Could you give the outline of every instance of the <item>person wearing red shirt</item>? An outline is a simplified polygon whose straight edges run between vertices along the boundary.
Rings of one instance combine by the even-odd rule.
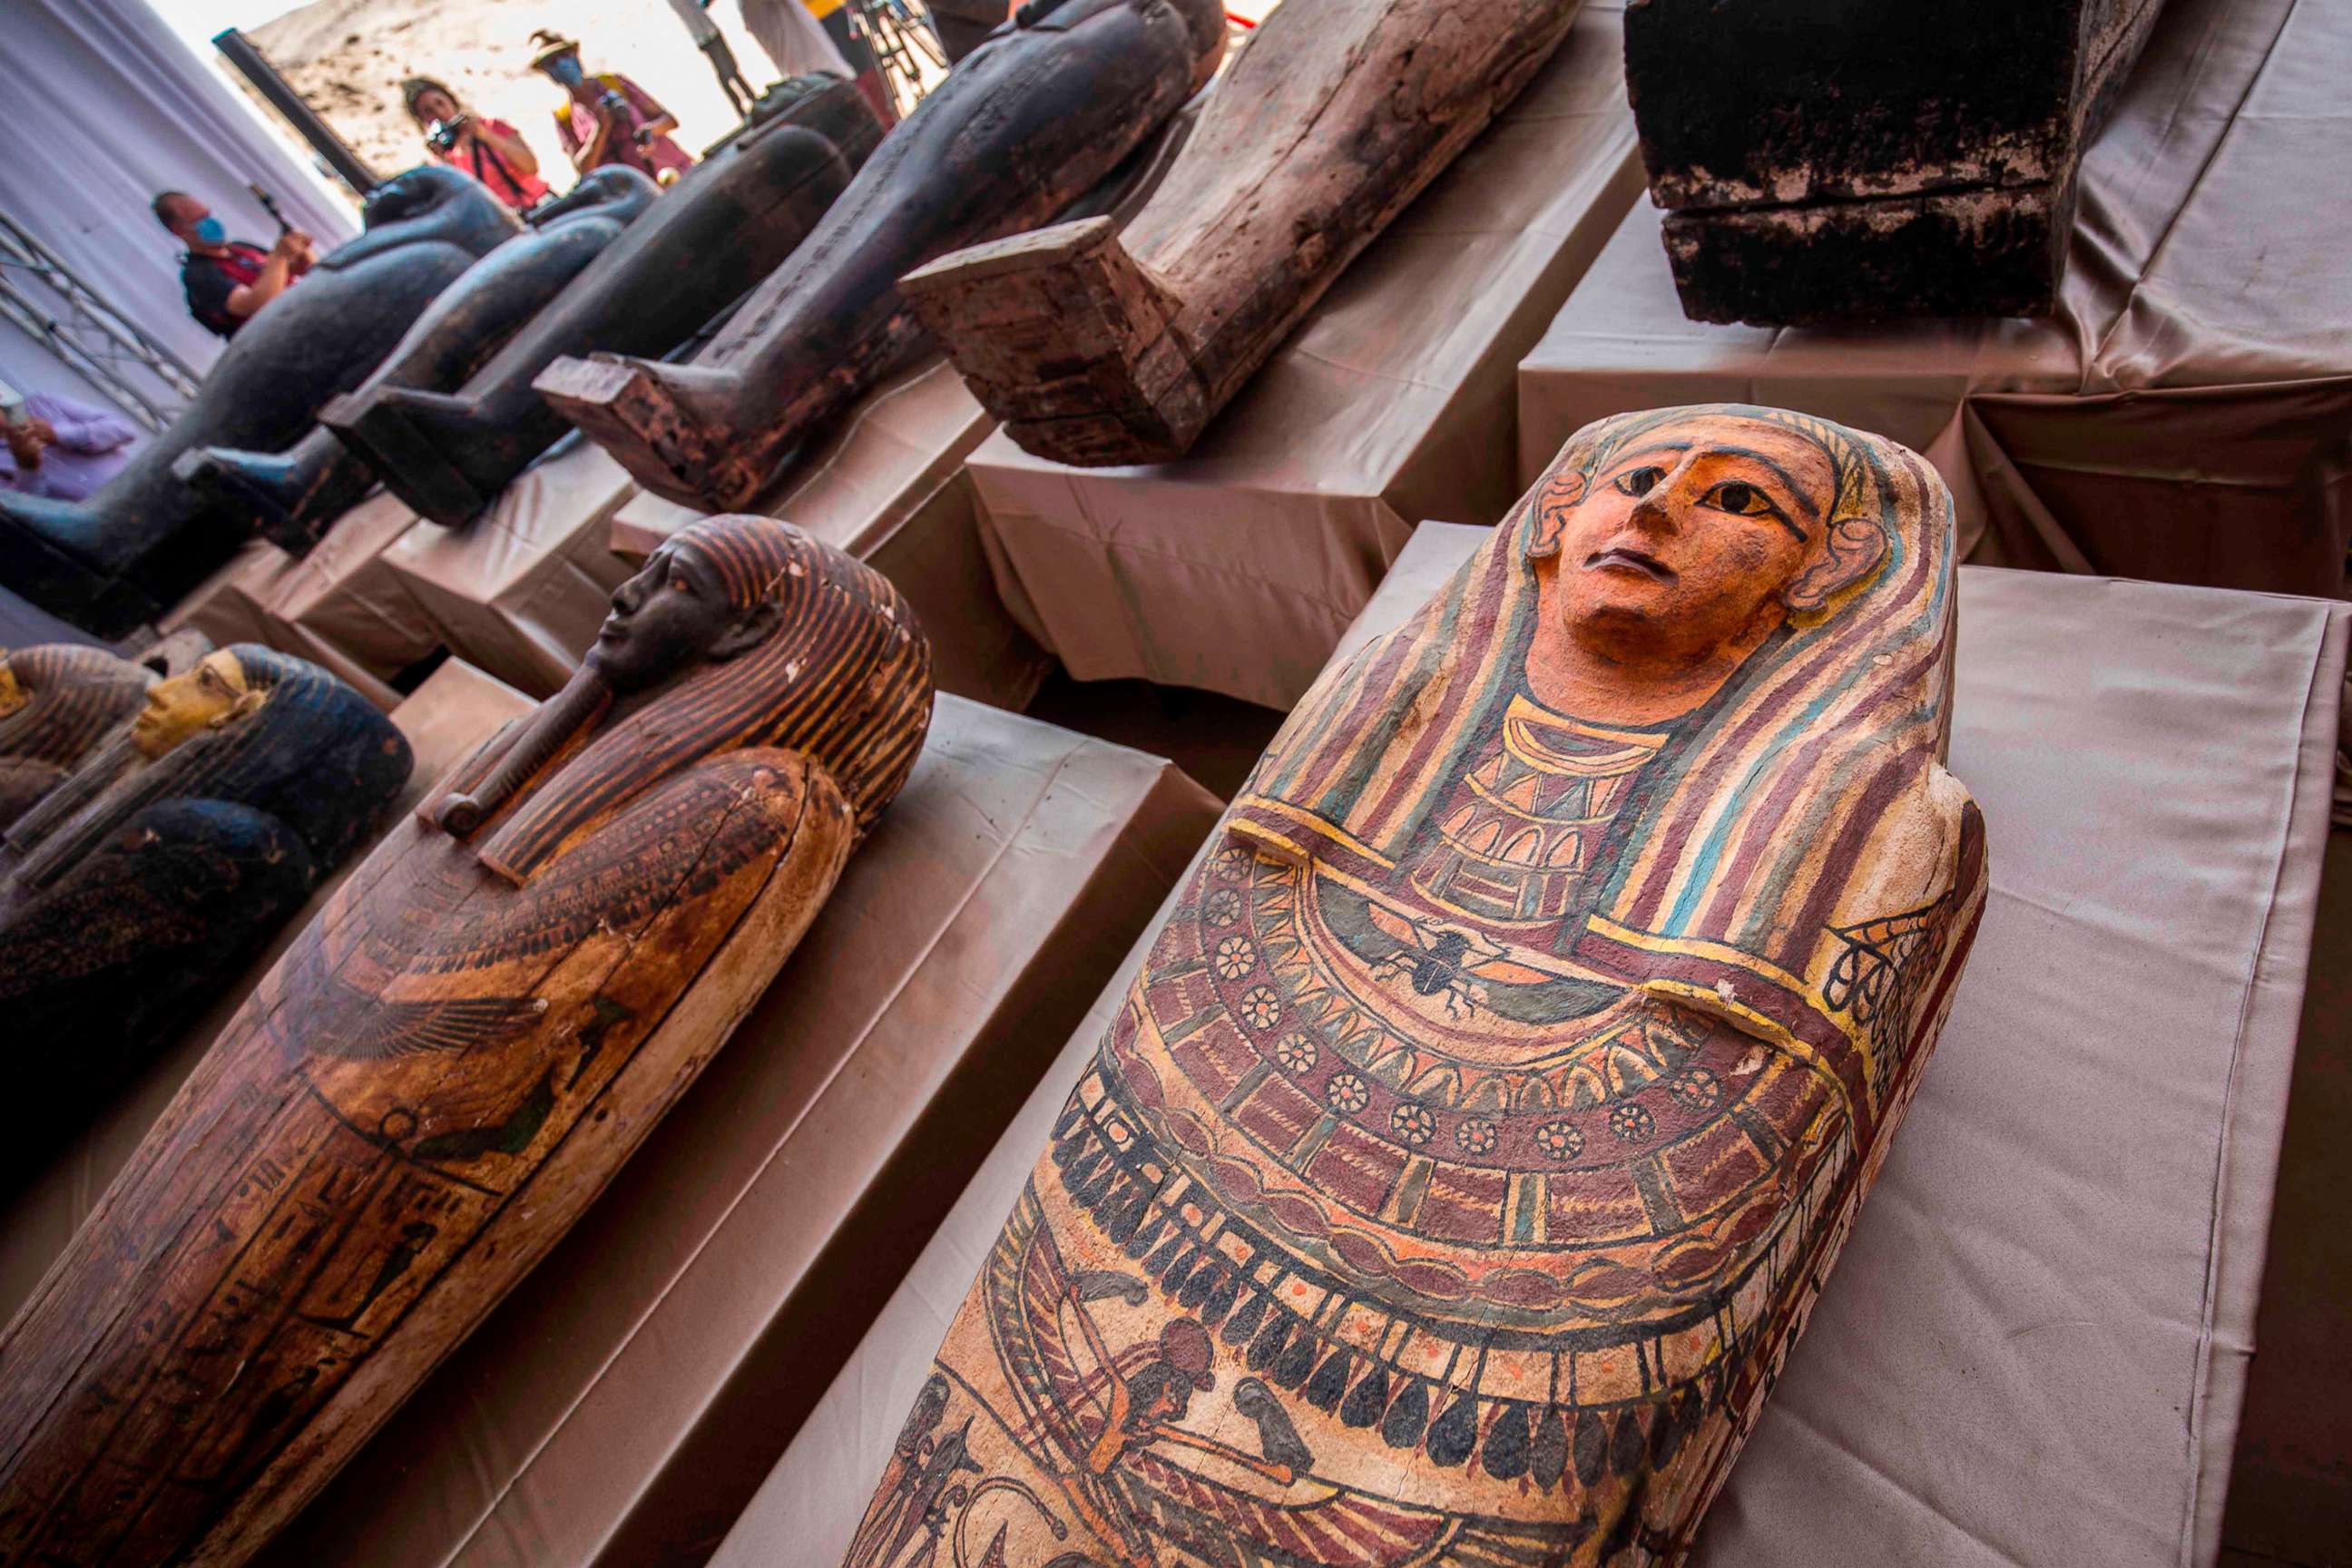
[[[549,195],[549,185],[540,177],[537,158],[515,127],[499,119],[476,116],[462,107],[447,86],[434,79],[415,76],[402,82],[403,100],[414,121],[427,133],[427,153],[435,160],[469,174],[503,203],[519,213],[526,210]],[[439,140],[432,134],[436,126],[441,128]]]

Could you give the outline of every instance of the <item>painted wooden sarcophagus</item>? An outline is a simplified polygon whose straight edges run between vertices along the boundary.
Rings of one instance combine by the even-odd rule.
[[[1924,461],[1885,441],[1772,409],[1707,407],[1623,416],[1580,432],[1483,550],[1410,622],[1327,674],[1295,712],[1233,805],[1076,1089],[950,1329],[846,1558],[856,1568],[957,1560],[1132,1568],[1241,1563],[1633,1565],[1676,1561],[1749,1430],[1919,1082],[1986,896],[1982,824],[1964,788],[1944,772],[1955,609],[1949,500]]]
[[[891,586],[863,566],[774,520],[725,516],[681,530],[619,591],[601,637],[564,690],[460,764],[347,880],[229,1024],[0,1342],[0,1563],[240,1562],[299,1508],[577,1216],[751,1006],[814,916],[860,837],[898,791],[921,746],[931,706],[928,646]]]

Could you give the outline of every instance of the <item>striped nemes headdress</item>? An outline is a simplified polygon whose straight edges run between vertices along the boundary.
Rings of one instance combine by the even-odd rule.
[[[1804,416],[1746,405],[1711,405],[1622,415],[1580,429],[1486,544],[1408,622],[1324,676],[1281,731],[1229,818],[1247,840],[1274,853],[1354,857],[1369,867],[1401,861],[1453,782],[1477,765],[1513,696],[1523,695],[1538,595],[1530,550],[1543,507],[1573,503],[1626,442],[1709,417],[1770,422],[1811,441],[1830,458],[1837,494],[1819,497],[1831,543],[1876,554],[1876,564],[1820,609],[1792,617],[1750,655],[1714,700],[1682,723],[1645,773],[1608,863],[1594,866],[1599,901],[1552,945],[1643,984],[1664,965],[1773,978],[1794,997],[1813,995],[1841,950],[1837,930],[1932,904],[1965,876],[1961,843],[1967,795],[1939,767],[1948,739],[1955,605],[1953,517],[1948,491],[1921,458],[1889,440]]]
[[[483,860],[508,875],[523,879],[567,839],[627,800],[706,757],[744,748],[774,747],[804,752],[824,769],[856,812],[861,835],[898,791],[922,745],[933,696],[929,644],[896,587],[863,563],[776,519],[740,515],[703,519],[672,537],[672,548],[692,550],[713,568],[733,609],[741,613],[771,601],[780,611],[775,632],[740,656],[706,665],[590,742],[482,845]]]

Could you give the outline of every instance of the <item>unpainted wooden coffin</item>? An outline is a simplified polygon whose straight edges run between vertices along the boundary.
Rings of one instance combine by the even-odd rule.
[[[1259,26],[1204,105],[1192,137],[1160,190],[1125,230],[1097,216],[952,252],[902,280],[915,310],[1010,437],[1036,456],[1091,468],[1178,458],[1364,247],[1507,106],[1569,34],[1580,0],[1506,0],[1469,6],[1444,0],[1320,0],[1278,8]]]

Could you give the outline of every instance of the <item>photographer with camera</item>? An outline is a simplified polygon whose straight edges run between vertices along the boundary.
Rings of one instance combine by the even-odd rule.
[[[428,154],[435,160],[469,174],[509,208],[521,213],[549,195],[549,186],[538,174],[538,160],[515,127],[499,119],[476,116],[460,105],[451,89],[434,78],[414,77],[402,81],[401,89],[407,111],[425,134]]]
[[[542,47],[532,65],[565,89],[571,101],[554,111],[558,135],[576,169],[583,174],[608,164],[626,164],[667,185],[691,166],[694,161],[667,133],[677,128],[676,118],[628,78],[617,72],[585,73],[579,60],[577,41],[541,29],[531,36]]]

